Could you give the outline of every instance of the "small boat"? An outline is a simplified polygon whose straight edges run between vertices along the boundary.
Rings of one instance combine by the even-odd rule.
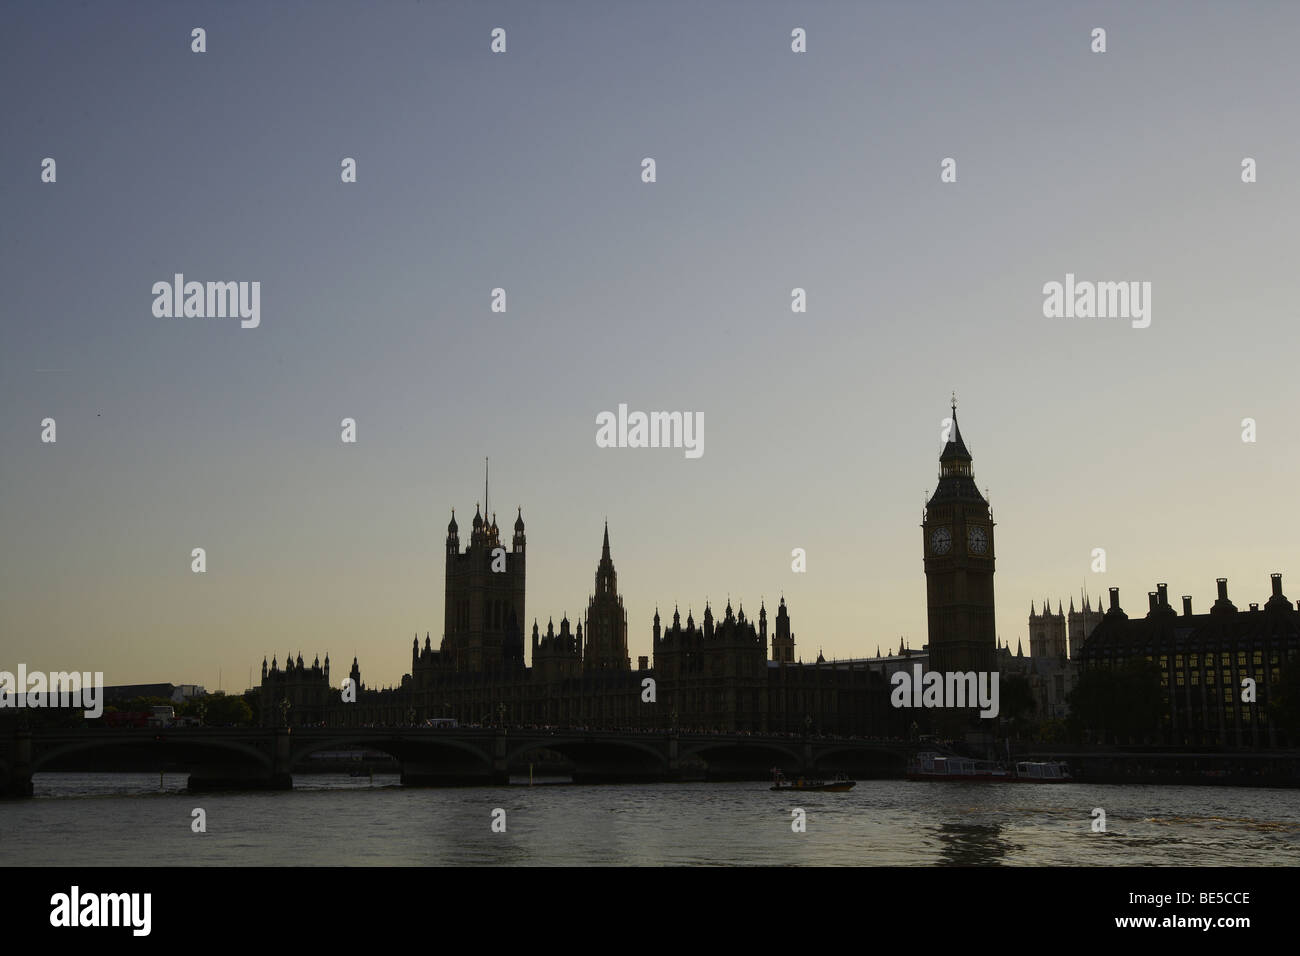
[[[779,769],[774,769],[773,785],[770,789],[774,791],[802,791],[845,792],[851,790],[857,782],[847,778],[843,773],[837,774],[835,778],[829,781],[822,779],[796,777],[793,781],[787,780]]]

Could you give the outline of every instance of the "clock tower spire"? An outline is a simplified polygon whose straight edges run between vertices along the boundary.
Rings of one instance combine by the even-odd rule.
[[[930,669],[938,672],[994,671],[996,656],[996,634],[993,581],[994,569],[994,525],[987,499],[980,493],[973,476],[973,459],[958,428],[955,394],[952,401],[952,428],[941,454],[938,484],[925,509],[923,524],[923,549],[927,594]]]

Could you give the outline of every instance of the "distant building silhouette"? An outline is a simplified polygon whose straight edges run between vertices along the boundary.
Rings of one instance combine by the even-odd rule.
[[[1149,609],[1143,618],[1130,619],[1119,605],[1119,588],[1110,588],[1110,607],[1082,647],[1078,657],[1085,670],[1120,667],[1132,661],[1147,661],[1159,667],[1163,726],[1151,728],[1150,737],[1157,742],[1178,746],[1276,747],[1285,745],[1287,736],[1276,727],[1269,709],[1284,666],[1300,653],[1300,610],[1283,595],[1281,573],[1271,575],[1272,595],[1263,607],[1253,603],[1243,612],[1229,601],[1226,578],[1217,580],[1218,598],[1207,613],[1193,614],[1191,597],[1183,596],[1181,615],[1169,605],[1166,583],[1149,593]],[[1256,701],[1242,701],[1242,682],[1246,677],[1256,681]]]
[[[330,685],[328,666],[289,661],[284,669],[264,661],[260,720],[264,726],[408,724],[449,717],[467,724],[517,724],[668,729],[672,727],[728,731],[891,735],[904,733],[904,718],[888,704],[888,659],[798,663],[788,610],[783,597],[778,607],[769,661],[767,611],[762,604],[757,625],[729,603],[720,622],[707,604],[699,627],[688,610],[686,625],[675,608],[671,627],[664,628],[657,609],[652,626],[653,669],[644,656],[632,671],[627,648],[627,622],[606,526],[585,625],[550,619],[543,635],[535,619],[531,637],[531,667],[524,667],[514,639],[517,619],[524,605],[524,525],[520,514],[504,572],[491,570],[499,532],[476,515],[470,546],[461,553],[454,515],[447,536],[447,629],[437,650],[427,633],[423,648],[414,640],[411,671],[396,689],[364,688],[355,659],[352,674],[357,690],[355,703],[343,703],[339,688]],[[654,701],[645,700],[647,678],[654,682]]]
[[[1032,602],[1029,620],[1030,656],[1036,658],[1050,658],[1054,659],[1067,657],[1067,623],[1065,614],[1058,599],[1058,610],[1054,615],[1050,608],[1050,602],[1044,602],[1042,614],[1036,614]]]
[[[1092,608],[1091,597],[1085,594],[1082,598],[1082,608],[1076,611],[1072,597],[1068,617],[1068,652],[1072,660],[1077,658],[1088,637],[1100,623],[1103,613],[1099,599],[1097,606]]]

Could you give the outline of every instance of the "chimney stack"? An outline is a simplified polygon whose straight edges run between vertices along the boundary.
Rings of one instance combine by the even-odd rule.
[[[1119,603],[1119,587],[1111,587],[1109,590],[1109,609],[1112,611],[1116,611],[1120,610]]]
[[[1250,603],[1249,606],[1250,611],[1254,612],[1259,610],[1259,603]]]
[[[1148,593],[1149,599],[1149,613],[1155,613],[1158,608],[1158,593],[1153,591]]]
[[[1235,613],[1237,610],[1228,598],[1227,591],[1227,578],[1217,578],[1218,595],[1218,599],[1211,608],[1211,614],[1228,614]]]
[[[1182,595],[1183,609],[1184,616],[1192,616],[1192,599],[1190,595]]]
[[[1279,598],[1283,597],[1282,586],[1282,577],[1281,573],[1274,573],[1271,575],[1272,589],[1272,596]]]
[[[1158,583],[1157,587],[1159,600],[1157,601],[1161,607],[1168,607],[1167,583]]]

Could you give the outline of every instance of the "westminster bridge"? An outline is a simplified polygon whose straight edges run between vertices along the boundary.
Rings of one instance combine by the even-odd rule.
[[[31,796],[33,775],[43,771],[188,772],[190,790],[253,789],[292,789],[292,773],[308,769],[313,753],[364,750],[389,754],[400,766],[403,785],[471,785],[508,783],[511,768],[527,764],[534,755],[557,755],[571,765],[574,783],[673,781],[689,776],[709,780],[765,778],[777,766],[788,775],[814,775],[844,772],[852,776],[899,776],[917,745],[898,740],[700,732],[534,729],[422,728],[110,728],[14,731],[0,738],[0,796]]]

